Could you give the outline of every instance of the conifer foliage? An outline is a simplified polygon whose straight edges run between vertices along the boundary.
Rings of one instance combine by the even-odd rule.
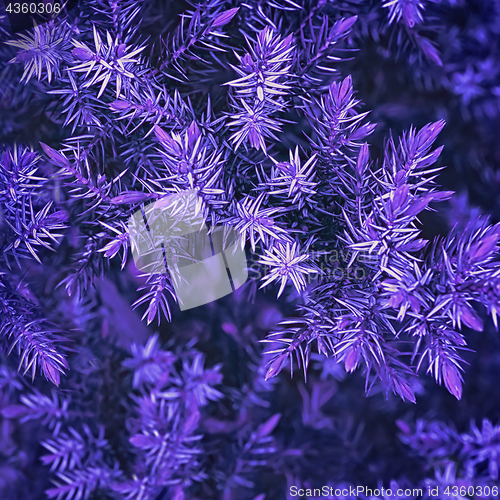
[[[28,30],[14,31],[6,15],[0,15],[0,132],[0,441],[0,497],[6,499],[247,500],[292,499],[293,491],[322,488],[324,498],[391,498],[376,488],[439,490],[439,498],[497,498],[500,457],[499,403],[487,392],[499,386],[500,234],[497,199],[487,191],[498,185],[498,147],[493,135],[500,113],[497,51],[485,49],[498,43],[500,2],[488,0],[489,13],[474,0],[200,0],[90,0],[71,3]],[[180,311],[173,278],[166,267],[151,273],[135,266],[129,220],[152,202],[165,209],[172,194],[193,190],[198,198],[196,213],[211,231],[222,224],[235,231],[248,258],[248,282],[231,295],[192,310]],[[363,484],[381,493],[349,492]],[[474,207],[479,190],[487,195]]]

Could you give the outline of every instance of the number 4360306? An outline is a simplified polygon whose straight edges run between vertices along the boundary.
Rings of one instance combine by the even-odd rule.
[[[466,495],[472,497],[476,495],[480,497],[484,497],[489,498],[492,496],[497,499],[499,491],[498,486],[468,486],[470,487],[462,486],[461,487],[455,486],[447,486],[444,492],[444,495],[451,496],[459,496],[463,497]]]
[[[38,3],[32,2],[34,3],[8,3],[5,10],[9,13],[18,14],[52,14],[50,13],[58,14],[61,10],[61,3],[44,3],[40,2]]]

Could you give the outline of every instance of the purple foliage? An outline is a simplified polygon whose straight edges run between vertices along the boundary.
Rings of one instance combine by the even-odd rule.
[[[292,0],[217,0],[166,2],[155,0],[90,0],[66,5],[58,16],[21,33],[12,33],[6,17],[0,14],[1,60],[0,251],[0,498],[20,498],[162,500],[280,500],[321,496],[333,499],[389,499],[397,489],[399,498],[497,498],[500,457],[498,385],[500,293],[499,152],[496,134],[500,109],[498,44],[500,3],[495,0]],[[136,267],[129,223],[133,214],[142,214],[151,236],[155,221],[145,217],[150,202],[160,211],[170,207],[172,196],[189,190],[197,194],[196,214],[212,233],[219,224],[235,230],[241,250],[253,253],[247,283],[229,296],[189,311],[178,310],[175,274],[156,264],[152,273]],[[157,246],[167,262],[163,239]],[[174,231],[184,222],[178,211]]]

